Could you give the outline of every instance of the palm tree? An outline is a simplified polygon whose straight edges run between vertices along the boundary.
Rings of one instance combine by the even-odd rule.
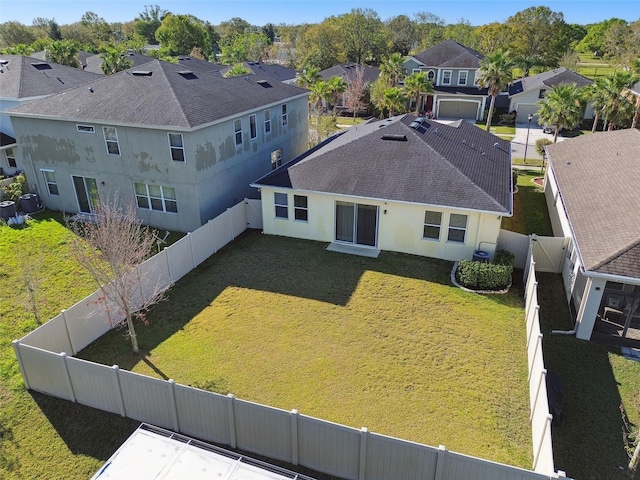
[[[633,123],[633,119],[636,113],[635,100],[630,92],[634,85],[640,80],[640,76],[629,72],[620,71],[615,73],[600,83],[600,95],[602,95],[602,114],[608,123],[608,130],[610,131],[616,128]]]
[[[405,73],[404,66],[404,59],[402,55],[398,53],[392,53],[380,66],[380,74],[385,80],[390,87],[397,87]]]
[[[491,96],[491,100],[488,115],[486,127],[486,131],[489,132],[496,98],[500,93],[511,81],[513,77],[512,73],[513,65],[508,53],[499,50],[482,59],[480,65],[477,81],[479,88],[488,88],[488,92]]]
[[[583,91],[575,86],[577,84],[559,84],[552,88],[552,90],[546,95],[545,99],[538,102],[539,108],[538,113],[540,125],[544,123],[555,126],[555,130],[553,142],[556,143],[559,131],[563,128],[572,128],[581,121],[583,113],[583,108],[585,95]]]
[[[303,88],[310,88],[318,82],[322,80],[320,73],[318,68],[311,66],[306,66],[303,70],[297,77],[296,81],[297,85]]]
[[[397,87],[390,87],[384,91],[384,95],[382,101],[382,106],[389,110],[389,118],[393,117],[396,112],[401,110],[405,107],[407,98],[404,94],[403,90]]]
[[[603,115],[606,102],[606,91],[603,79],[597,78],[594,83],[587,87],[586,94],[594,109],[594,118],[591,133],[596,131],[598,121]]]
[[[331,93],[330,101],[333,105],[334,113],[336,107],[339,102],[339,96],[345,92],[347,88],[347,83],[342,77],[338,76],[334,76],[329,78],[326,82]]]
[[[101,68],[104,74],[108,75],[119,72],[131,67],[132,63],[130,59],[126,58],[125,53],[114,49],[111,49],[101,54],[102,61]]]
[[[416,106],[416,115],[419,111],[420,101],[421,95],[429,95],[434,93],[434,89],[431,81],[427,80],[427,72],[415,72],[405,78],[404,85],[404,90],[410,98],[415,98]]]
[[[322,110],[323,106],[322,104],[323,100],[328,103],[331,98],[332,92],[329,83],[325,81],[319,81],[312,85],[310,89],[309,100],[310,102],[316,110]]]
[[[79,50],[74,42],[68,40],[52,41],[45,49],[45,58],[49,61],[63,65],[79,68],[80,64],[77,55]]]
[[[544,65],[541,58],[535,55],[531,54],[532,55],[519,55],[514,58],[513,61],[514,66],[520,68],[523,72],[523,77],[528,77],[532,68],[541,67],[545,66]]]

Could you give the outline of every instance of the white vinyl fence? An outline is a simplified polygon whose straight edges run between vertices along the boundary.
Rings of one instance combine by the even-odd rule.
[[[561,272],[566,248],[569,242],[569,238],[561,237],[538,236],[534,234],[530,235],[526,235],[502,229],[501,228],[499,235],[497,246],[497,250],[505,249],[511,252],[515,255],[515,260],[514,267],[520,269],[525,269],[529,260],[529,250],[533,241],[533,256],[536,260],[536,270],[539,272],[548,272],[557,273]]]
[[[530,246],[524,275],[525,281],[525,301],[526,343],[528,362],[528,375],[530,398],[530,416],[533,444],[533,469],[537,472],[546,472],[553,471],[554,465],[551,431],[552,416],[549,411],[546,381],[547,370],[544,365],[542,343],[543,335],[540,330],[539,313],[539,307],[537,294],[536,265],[534,258],[534,242],[532,241]]]
[[[432,480],[491,480],[501,478],[513,480],[540,480],[563,477],[562,473],[554,473],[548,422],[539,428],[539,416],[547,418],[545,385],[537,377],[542,355],[534,353],[529,359],[535,367],[532,371],[532,407],[532,424],[534,443],[534,472],[448,451],[444,446],[436,448],[333,423],[300,414],[297,410],[287,411],[262,405],[178,384],[171,380],[162,380],[68,356],[65,352],[76,353],[108,331],[116,320],[96,311],[97,291],[13,344],[26,388],[169,429],[210,442],[229,446],[351,480],[393,480],[401,478]],[[143,273],[151,271],[157,280],[151,287],[171,285],[248,228],[261,228],[260,201],[245,200],[169,247],[139,267]],[[534,327],[530,339],[540,330]],[[541,345],[534,340],[527,344]],[[530,293],[528,303],[536,294]]]

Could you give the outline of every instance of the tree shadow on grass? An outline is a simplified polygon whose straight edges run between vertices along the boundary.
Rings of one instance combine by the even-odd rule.
[[[65,400],[30,391],[30,395],[41,410],[72,453],[78,455],[85,455],[103,461],[108,460],[112,455],[140,424],[140,422]]]
[[[584,480],[629,478],[622,474],[618,467],[627,465],[628,461],[622,438],[622,419],[619,408],[621,400],[609,358],[610,354],[620,354],[614,348],[579,340],[573,336],[550,335],[551,329],[570,330],[573,326],[566,300],[561,275],[538,273],[538,291],[545,366],[548,370],[557,372],[563,381],[565,394],[562,425],[553,427],[552,433],[555,467],[566,472],[568,477]]]

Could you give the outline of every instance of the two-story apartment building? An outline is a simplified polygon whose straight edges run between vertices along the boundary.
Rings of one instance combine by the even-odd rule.
[[[432,82],[435,92],[424,99],[424,104],[419,106],[419,111],[431,111],[436,118],[482,120],[488,94],[487,89],[479,89],[477,85],[477,78],[481,59],[485,57],[480,53],[453,40],[446,40],[422,52],[408,57],[404,64],[406,75],[416,72],[427,72],[427,78]]]
[[[214,74],[193,72],[180,65],[154,60],[138,67],[98,79],[83,86],[14,108],[9,112],[15,129],[19,156],[23,159],[30,189],[39,193],[47,207],[68,212],[93,213],[100,200],[117,195],[122,202],[136,202],[138,217],[149,225],[175,231],[191,231],[244,198],[257,196],[257,192],[249,186],[251,181],[301,153],[307,148],[308,126],[308,92],[297,87],[250,76],[223,78]]]

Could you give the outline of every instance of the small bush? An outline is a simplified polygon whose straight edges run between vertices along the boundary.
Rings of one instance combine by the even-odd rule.
[[[552,144],[553,142],[547,138],[541,138],[537,140],[536,140],[535,144],[536,152],[540,155],[544,157],[546,157],[545,147]]]
[[[500,265],[504,265],[513,267],[515,263],[515,254],[505,249],[501,249],[496,252],[494,259],[494,263]]]
[[[458,265],[456,276],[459,283],[466,288],[482,290],[500,290],[506,288],[509,284],[513,270],[513,266],[484,262],[461,260]]]
[[[516,116],[516,114],[510,113],[500,114],[500,123],[504,125],[511,125],[515,124]]]
[[[4,196],[8,197],[9,200],[18,203],[20,196],[24,194],[24,189],[26,182],[26,178],[24,174],[25,173],[21,173],[15,177],[12,183],[3,187],[2,188]]]

